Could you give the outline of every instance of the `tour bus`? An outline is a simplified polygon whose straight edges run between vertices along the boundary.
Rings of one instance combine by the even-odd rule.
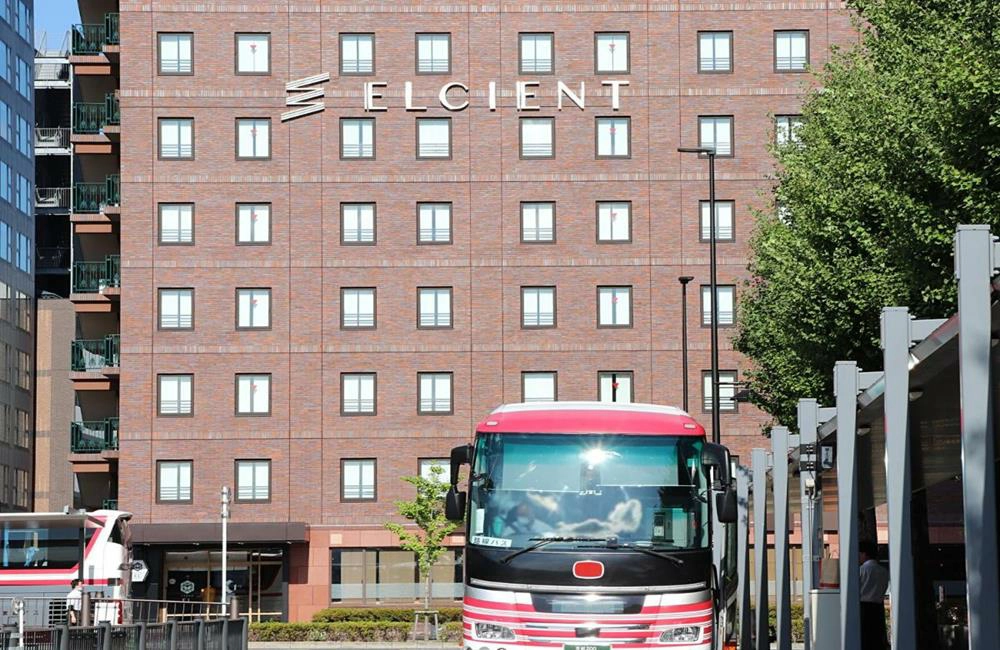
[[[113,510],[99,510],[90,512],[24,513],[1,513],[2,545],[0,557],[0,625],[17,625],[14,598],[24,602],[25,623],[30,626],[47,626],[61,624],[66,621],[66,599],[72,579],[81,578],[86,591],[94,598],[119,600],[127,597],[131,573],[128,528],[131,513]],[[118,622],[121,611],[120,606],[104,603],[93,608],[93,622]]]
[[[706,441],[704,428],[681,409],[653,405],[582,402],[516,404],[499,407],[477,425],[473,444],[453,448],[445,514],[452,520],[466,520],[465,583],[463,618],[464,650],[515,650],[537,648],[572,650],[616,650],[620,648],[713,648],[721,602],[712,557],[712,516],[716,509],[721,528],[736,521],[736,503],[727,448]],[[467,472],[468,493],[457,488],[461,472]]]

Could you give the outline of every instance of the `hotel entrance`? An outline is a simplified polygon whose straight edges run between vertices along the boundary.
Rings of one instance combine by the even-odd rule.
[[[282,620],[285,607],[284,599],[283,570],[285,555],[281,548],[242,550],[228,552],[227,578],[233,587],[239,606],[240,614],[253,622]],[[222,556],[221,550],[187,550],[183,551],[165,551],[164,556],[161,598],[172,601],[221,602],[222,576],[221,566]]]

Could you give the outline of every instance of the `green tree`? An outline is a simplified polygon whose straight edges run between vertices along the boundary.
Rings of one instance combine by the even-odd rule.
[[[783,210],[761,215],[751,243],[750,280],[742,298],[735,347],[751,359],[751,399],[783,424],[795,424],[795,402],[802,397],[832,398],[832,366],[838,359],[856,359],[864,369],[880,369],[879,316],[882,306],[904,305],[916,316],[941,317],[955,310],[952,239],[957,223],[1000,224],[1000,92],[999,3],[994,0],[853,0],[850,4],[860,38],[848,51],[834,51],[831,62],[815,74],[816,87],[806,95],[798,142],[776,147],[776,200]]]
[[[418,532],[410,532],[403,524],[388,522],[384,526],[399,538],[401,548],[414,553],[421,581],[425,584],[424,608],[430,608],[433,581],[431,571],[434,565],[447,550],[443,543],[444,538],[456,530],[461,522],[453,522],[446,519],[444,511],[444,497],[449,485],[444,480],[444,468],[435,464],[430,469],[431,476],[427,478],[420,476],[406,476],[401,479],[417,488],[414,499],[396,501],[395,505],[400,515],[416,524]]]

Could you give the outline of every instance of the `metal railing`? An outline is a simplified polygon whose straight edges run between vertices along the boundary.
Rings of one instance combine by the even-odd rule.
[[[108,450],[115,450],[119,449],[118,424],[118,417],[95,421],[77,421],[71,423],[71,452],[76,453],[98,453]]]
[[[75,55],[89,55],[101,53],[105,45],[115,45],[120,44],[119,13],[107,13],[103,24],[76,24],[71,27],[72,42],[71,53]]]
[[[119,27],[120,21],[120,15],[116,12],[110,12],[105,14],[105,43],[115,45],[120,44],[120,31]]]
[[[111,174],[106,176],[105,183],[106,187],[105,200],[108,205],[116,206],[120,205],[120,198],[121,194],[120,185],[120,174]]]
[[[103,598],[96,598],[91,601],[97,605],[104,603],[114,603],[116,607],[120,604],[122,621],[126,623],[165,623],[170,621],[187,622],[206,620],[223,619],[230,615],[229,607],[218,602],[205,602],[198,600],[185,601],[175,600],[135,599],[123,599],[115,600]]]
[[[71,354],[71,369],[78,372],[89,371],[98,371],[110,367],[118,367],[119,361],[120,334],[110,334],[101,339],[80,339],[72,341]]]
[[[69,147],[69,137],[70,129],[66,128],[51,128],[35,127],[35,132],[34,141],[36,150],[41,149],[65,149]]]
[[[76,261],[73,266],[73,285],[72,289],[74,293],[98,293],[107,287],[120,287],[120,255],[109,255],[102,261]]]
[[[106,206],[116,206],[120,204],[120,174],[112,174],[107,176],[103,182],[81,182],[75,184],[73,207],[75,213],[99,213]]]
[[[105,114],[106,124],[111,125],[120,125],[120,109],[119,98],[116,93],[109,93],[105,95]]]
[[[77,134],[95,134],[100,133],[107,121],[106,110],[106,102],[96,103],[77,102],[73,104],[73,132]]]
[[[36,187],[34,204],[36,208],[46,209],[69,208],[70,191],[70,187],[56,187],[52,188],[40,187]]]
[[[34,68],[34,78],[36,82],[47,82],[64,81],[68,82],[69,78],[69,67],[67,63],[55,61],[36,61]]]

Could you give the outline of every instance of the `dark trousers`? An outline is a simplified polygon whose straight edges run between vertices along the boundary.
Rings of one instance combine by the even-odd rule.
[[[888,650],[885,622],[885,609],[883,603],[860,602],[860,615],[861,641],[861,650]]]

